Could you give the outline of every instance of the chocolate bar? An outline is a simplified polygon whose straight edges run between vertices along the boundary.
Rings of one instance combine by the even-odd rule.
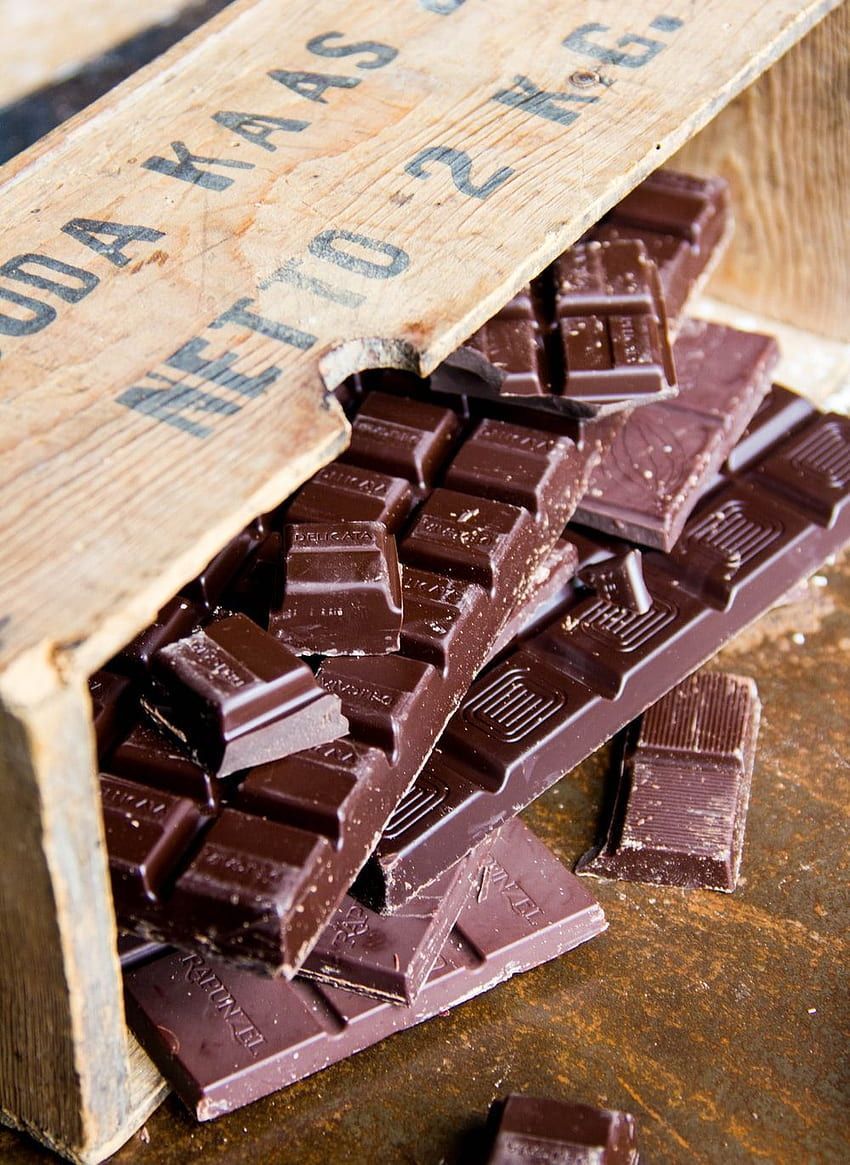
[[[471,896],[414,1005],[399,1005],[297,978],[291,981],[263,977],[231,965],[209,962],[199,954],[171,951],[124,972],[127,1017],[138,1039],[197,1120],[210,1120],[302,1079],[387,1037],[448,1010],[517,974],[572,949],[603,931],[607,925],[602,911],[581,881],[573,876],[521,822],[511,822],[495,841],[490,877]]]
[[[555,542],[586,485],[589,472],[620,421],[612,419],[583,426],[559,419],[554,429],[469,417],[431,403],[372,393],[361,402],[346,459],[326,468],[296,494],[283,515],[288,523],[314,522],[337,511],[358,516],[349,474],[362,471],[375,488],[357,496],[377,504],[395,527],[403,573],[403,615],[400,652],[380,656],[323,658],[316,674],[322,689],[340,700],[351,730],[348,736],[266,763],[221,783],[219,805],[199,800],[200,830],[181,857],[169,851],[169,862],[153,859],[153,878],[128,891],[129,871],[144,868],[137,846],[109,851],[119,874],[115,900],[121,925],[135,933],[292,976],[324,929],[494,642],[503,623]],[[188,786],[169,787],[157,775],[156,790],[184,797]],[[157,654],[153,671],[158,674],[175,650],[175,644]],[[139,769],[134,774],[140,801],[152,790]],[[112,836],[113,848],[130,839],[119,829]],[[100,765],[105,774],[116,777],[107,754]],[[403,521],[395,505],[409,507]]]
[[[588,1165],[591,1161],[596,1165],[639,1165],[635,1119],[628,1113],[547,1098],[526,1097],[514,1094],[495,1104],[490,1114],[499,1121],[486,1165]]]
[[[761,707],[754,681],[745,677],[704,672],[689,678],[652,706],[630,730],[619,757],[616,794],[604,841],[580,859],[576,872],[626,880],[733,892],[738,880]]]
[[[778,358],[778,347],[772,337],[696,320],[686,320],[674,347],[680,389],[677,398],[634,410],[621,429],[603,463],[595,469],[588,490],[575,515],[574,520],[634,542],[669,550],[677,539],[695,503],[747,427],[770,386],[770,376]]]
[[[674,363],[667,331],[666,308],[657,269],[640,241],[574,245],[434,371],[429,381],[434,392],[455,393],[521,405],[548,412],[593,416],[672,396],[677,391]]]
[[[219,777],[339,738],[347,732],[348,724],[340,711],[340,700],[318,686],[310,668],[249,619],[239,614],[213,620],[201,631],[163,647],[154,658],[155,676],[165,691],[165,700],[158,700],[155,695],[144,701],[147,711],[161,725],[187,745],[194,759]]]
[[[649,256],[657,265],[664,293],[668,315],[673,327],[691,298],[699,291],[724,251],[734,226],[730,206],[728,184],[720,178],[700,178],[669,170],[658,170],[637,187],[618,204],[588,233],[587,238],[598,241],[636,240],[642,242]]]
[[[716,487],[699,503],[670,554],[647,550],[642,557],[643,578],[652,604],[643,614],[575,586],[556,619],[478,678],[413,788],[399,804],[356,887],[357,896],[380,911],[396,908],[626,725],[698,667],[850,539],[850,419],[805,408],[790,432],[777,437],[772,421],[777,407],[786,407],[790,394],[780,389],[762,413],[766,432],[753,425],[746,436],[748,454],[743,467],[725,468]],[[630,550],[627,544],[572,526],[567,534],[578,545],[581,564],[605,562]]]
[[[517,606],[497,638],[489,659],[495,659],[505,647],[534,630],[539,625],[546,622],[548,618],[563,602],[578,566],[578,552],[574,544],[562,538],[533,575],[525,599]]]
[[[290,524],[285,529],[285,585],[282,606],[270,612],[269,631],[297,654],[352,655],[379,655],[399,650],[402,619],[401,579],[395,541],[381,522],[341,522]]]

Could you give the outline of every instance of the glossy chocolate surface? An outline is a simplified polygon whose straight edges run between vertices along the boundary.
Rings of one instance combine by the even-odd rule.
[[[495,1105],[491,1115],[498,1121],[487,1165],[592,1165],[639,1165],[635,1120],[630,1114],[551,1098],[530,1097],[513,1094]]]

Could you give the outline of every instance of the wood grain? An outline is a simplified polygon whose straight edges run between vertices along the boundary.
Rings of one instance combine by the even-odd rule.
[[[850,341],[850,70],[850,5],[845,4],[832,13],[816,30],[740,96],[676,156],[673,164],[697,173],[725,175],[731,183],[737,223],[735,238],[711,284],[715,294],[727,301],[838,340]]]

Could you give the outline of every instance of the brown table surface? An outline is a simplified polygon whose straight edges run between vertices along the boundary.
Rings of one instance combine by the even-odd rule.
[[[400,1034],[298,1085],[211,1124],[197,1125],[172,1096],[114,1160],[121,1165],[177,1165],[198,1160],[236,1165],[326,1165],[330,1163],[475,1163],[477,1133],[493,1098],[514,1091],[576,1099],[631,1111],[638,1119],[643,1158],[650,1165],[672,1162],[817,1162],[850,1160],[848,1121],[847,886],[850,773],[850,555],[810,584],[807,598],[770,614],[718,657],[712,667],[753,675],[765,703],[740,884],[734,895],[589,880],[606,912],[611,928],[595,941],[416,1029]],[[572,864],[593,840],[608,755],[604,749],[539,800],[524,816],[565,862]],[[12,1165],[48,1160],[51,1155],[14,1134],[0,1130],[0,1161]]]

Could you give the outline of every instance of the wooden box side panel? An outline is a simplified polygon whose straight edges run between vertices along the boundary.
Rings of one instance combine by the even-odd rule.
[[[850,122],[847,109],[850,102],[850,5],[843,4],[727,108],[671,160],[673,166],[704,174],[722,174],[730,180],[737,221],[736,237],[712,282],[712,294],[738,305],[839,340],[850,341]]]

